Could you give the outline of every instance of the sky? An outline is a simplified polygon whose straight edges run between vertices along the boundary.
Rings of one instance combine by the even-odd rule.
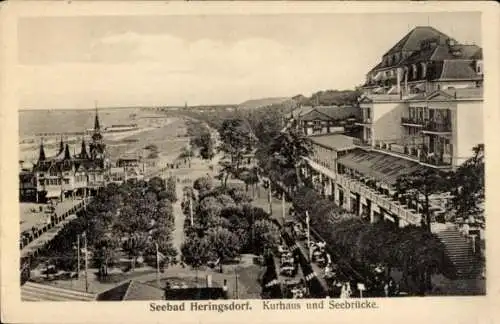
[[[183,105],[220,104],[237,104],[250,99],[270,97],[286,97],[298,94],[309,95],[317,90],[336,89],[351,89],[363,82],[366,74],[380,59],[383,54],[415,26],[430,25],[461,42],[481,45],[481,13],[442,13],[364,14],[291,14],[271,15],[123,16],[33,17],[20,19],[18,26],[18,74],[22,81],[20,85],[20,109],[76,109],[93,107],[96,100],[100,107],[117,106]]]

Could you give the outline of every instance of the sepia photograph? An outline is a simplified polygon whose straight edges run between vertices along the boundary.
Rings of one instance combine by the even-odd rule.
[[[11,144],[17,155],[18,207],[19,247],[18,274],[20,303],[61,302],[143,301],[145,312],[213,312],[250,311],[256,299],[262,311],[378,308],[377,303],[386,299],[409,300],[413,297],[483,297],[487,295],[485,193],[485,130],[488,113],[485,98],[491,56],[484,56],[483,14],[479,11],[295,12],[280,14],[271,10],[267,13],[186,14],[30,15],[18,17],[16,25],[17,129],[17,145]]]

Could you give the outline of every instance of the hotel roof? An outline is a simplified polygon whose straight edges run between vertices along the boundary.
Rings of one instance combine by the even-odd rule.
[[[420,45],[421,41],[429,39],[434,38],[441,40],[451,39],[449,36],[430,26],[417,26],[407,34],[399,41],[388,51],[384,55],[390,54],[395,52],[406,51],[416,51],[420,49]]]

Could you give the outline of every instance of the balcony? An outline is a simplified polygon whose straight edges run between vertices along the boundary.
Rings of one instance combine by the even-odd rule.
[[[371,139],[366,140],[357,138],[353,139],[353,144],[358,147],[366,148],[367,147],[371,147]]]
[[[440,122],[436,122],[430,121],[426,123],[425,124],[423,128],[423,132],[430,133],[442,134],[443,133],[451,133],[452,131],[451,123],[450,121]]]
[[[418,161],[421,154],[423,150],[423,144],[419,143],[400,141],[376,141],[374,147],[375,150],[386,152],[414,161]]]
[[[402,125],[408,126],[412,126],[423,127],[425,123],[423,119],[418,118],[406,117],[402,117],[401,120]]]
[[[451,154],[441,154],[430,153],[426,154],[422,154],[419,158],[419,161],[423,164],[434,168],[445,169],[450,168],[452,165],[452,158]]]
[[[363,118],[355,122],[356,125],[363,126],[371,126],[372,122],[373,121],[369,118]]]
[[[337,175],[337,182],[343,187],[353,192],[355,192],[368,199],[379,206],[403,219],[407,222],[419,226],[421,215],[407,205],[401,203],[397,200],[390,196],[389,190],[377,187],[375,181],[358,179],[355,177],[350,176],[346,174]]]

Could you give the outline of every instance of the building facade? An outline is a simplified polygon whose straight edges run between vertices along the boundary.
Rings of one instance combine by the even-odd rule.
[[[481,49],[474,45],[461,45],[453,39],[431,27],[417,27],[384,54],[379,64],[367,74],[367,80],[362,89],[364,93],[359,101],[360,115],[357,124],[362,127],[360,138],[352,138],[350,142],[339,134],[313,141],[314,155],[307,159],[307,167],[303,169],[304,174],[312,180],[323,195],[335,201],[337,205],[372,222],[387,221],[399,226],[421,225],[423,205],[396,194],[395,185],[398,178],[416,171],[431,169],[453,170],[472,155],[472,148],[483,142],[483,66]],[[447,197],[435,195],[430,197],[431,213],[434,220],[444,217],[447,201]]]
[[[43,140],[40,145],[38,158],[32,169],[22,171],[20,175],[21,199],[28,193],[26,188],[35,188],[29,192],[34,192],[34,200],[38,203],[54,199],[63,200],[66,198],[79,196],[84,197],[92,194],[105,185],[109,175],[110,164],[106,154],[106,149],[101,132],[99,118],[96,110],[94,126],[91,143],[88,146],[82,137],[80,153],[71,155],[69,145],[64,143],[61,137],[60,147],[56,156],[50,157],[46,156]]]
[[[376,151],[383,151],[416,161],[433,168],[446,169],[456,168],[472,154],[472,147],[483,142],[483,64],[481,48],[475,45],[464,45],[431,27],[416,27],[385,54],[379,64],[367,74],[367,80],[363,87],[364,95],[360,98],[361,118],[358,124],[363,127],[361,144]]]
[[[361,112],[359,107],[349,106],[317,106],[313,107],[303,106],[292,111],[287,117],[287,122],[288,126],[293,125],[302,131],[305,135],[310,136],[320,135],[349,132],[356,127],[355,123],[359,118]]]

